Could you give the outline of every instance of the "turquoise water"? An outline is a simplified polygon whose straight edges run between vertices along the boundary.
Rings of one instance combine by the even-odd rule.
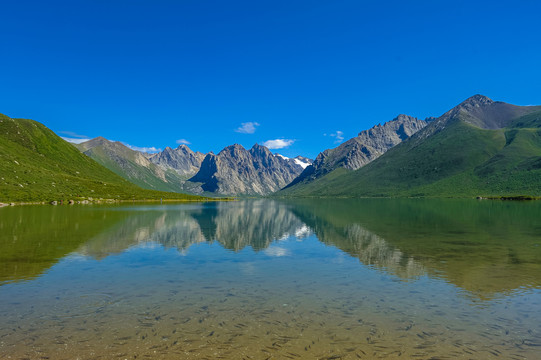
[[[441,200],[381,200],[309,200],[295,202],[260,200],[205,204],[108,206],[14,207],[0,209],[0,359],[206,359],[297,359],[418,358],[539,359],[541,352],[541,203]]]

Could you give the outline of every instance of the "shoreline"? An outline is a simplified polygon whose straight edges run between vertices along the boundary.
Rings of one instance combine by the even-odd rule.
[[[65,200],[40,201],[16,202],[4,203],[0,202],[0,208],[5,207],[32,205],[49,205],[54,206],[77,205],[113,204],[130,203],[186,203],[212,202],[223,201],[237,201],[237,198],[228,197],[226,198],[214,198],[192,199],[146,199],[128,200],[106,199],[94,199],[72,200],[63,201]]]

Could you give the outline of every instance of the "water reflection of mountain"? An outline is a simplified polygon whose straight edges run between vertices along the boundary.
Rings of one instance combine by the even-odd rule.
[[[283,204],[275,201],[259,200],[226,203],[221,202],[205,204],[198,206],[166,208],[133,208],[131,216],[88,241],[78,249],[79,253],[97,258],[101,258],[110,254],[120,252],[127,248],[143,242],[153,242],[158,243],[168,248],[176,248],[180,251],[184,251],[195,243],[216,241],[229,250],[239,251],[248,246],[257,251],[268,247],[272,241],[278,240],[292,235],[307,236],[306,226]]]
[[[519,203],[515,202],[399,199],[330,200],[326,199],[289,202],[264,200],[164,206],[80,207],[35,207],[2,209],[0,220],[0,282],[28,279],[38,275],[69,253],[76,252],[99,259],[142,243],[152,242],[183,252],[196,243],[216,241],[226,248],[235,251],[250,247],[257,251],[267,248],[273,241],[293,236],[304,237],[313,232],[322,243],[334,246],[357,258],[365,265],[391,273],[403,279],[411,279],[424,275],[443,278],[480,298],[488,297],[522,288],[541,287],[541,202]]]
[[[443,278],[480,298],[491,297],[499,293],[508,293],[520,288],[541,287],[541,203],[488,201],[423,199],[362,199],[358,200],[325,200],[325,206],[316,206],[318,199],[292,202],[292,211],[312,229],[321,241],[333,245],[358,258],[365,264],[372,264],[404,278],[414,277],[426,272],[428,276]]]

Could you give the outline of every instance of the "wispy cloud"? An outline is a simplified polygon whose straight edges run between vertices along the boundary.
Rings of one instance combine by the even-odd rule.
[[[151,147],[143,147],[135,146],[122,142],[125,146],[133,150],[148,153],[154,153],[161,152],[162,150],[161,148]]]
[[[163,150],[162,149],[154,147],[144,147],[134,146],[124,142],[121,142],[122,144],[131,149],[137,151],[148,153],[155,153],[160,152]],[[71,143],[78,144],[91,140],[92,139],[86,138],[80,138],[64,137],[60,137],[63,139]],[[108,141],[115,142],[114,140],[110,140]],[[60,133],[64,133],[66,132],[62,132]]]
[[[82,135],[69,131],[59,131],[58,133],[66,135],[69,138],[83,138],[87,139],[90,137],[86,135]]]
[[[184,139],[178,139],[180,140],[176,140],[176,143],[180,145],[182,144],[187,145],[191,144],[188,140]]]
[[[235,132],[247,134],[251,134],[255,133],[256,129],[256,127],[260,125],[259,123],[255,122],[244,122],[246,123],[241,123],[241,126],[236,129],[235,128]]]
[[[273,140],[269,140],[265,141],[262,145],[270,149],[277,149],[286,148],[292,145],[295,141],[296,140],[288,139],[275,139]]]
[[[337,131],[334,133],[329,135],[332,137],[335,137],[335,139],[334,143],[341,143],[344,139],[343,132],[341,131]]]
[[[64,137],[60,137],[63,139],[68,142],[76,144],[79,144],[91,140],[88,138],[76,138]]]

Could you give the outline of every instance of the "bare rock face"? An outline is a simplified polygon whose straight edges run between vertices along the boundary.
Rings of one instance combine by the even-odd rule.
[[[269,149],[256,143],[249,151],[237,143],[225,148],[217,154],[208,153],[202,162],[199,171],[188,181],[201,184],[201,188],[205,191],[226,195],[265,195],[281,189],[289,183],[303,171],[303,167],[294,159],[289,159],[279,155],[272,154]]]
[[[369,163],[385,153],[388,150],[398,144],[426,126],[433,119],[420,120],[410,116],[401,114],[391,121],[387,122],[382,125],[378,124],[370,129],[360,132],[357,137],[351,139],[345,142],[333,149],[328,149],[319,154],[311,166],[308,166],[290,185],[300,182],[308,182],[320,177],[340,167],[351,170],[355,170]]]
[[[198,171],[205,156],[205,154],[198,152],[194,152],[185,145],[181,145],[174,149],[167,147],[163,151],[152,156],[149,160],[153,163],[161,166],[165,168],[171,168],[181,175],[191,176]]]

